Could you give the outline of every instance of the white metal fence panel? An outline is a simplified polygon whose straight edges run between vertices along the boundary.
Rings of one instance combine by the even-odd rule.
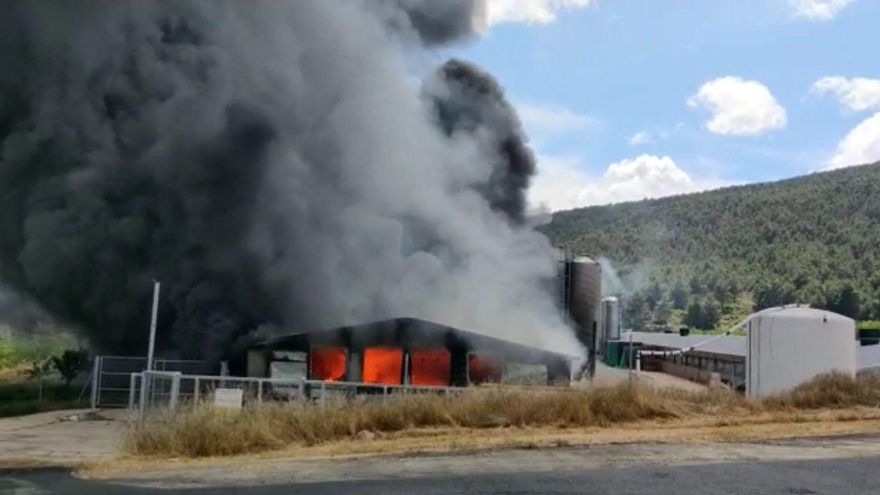
[[[96,356],[93,366],[92,381],[91,408],[125,407],[130,404],[130,398],[135,380],[130,376],[134,373],[140,373],[146,369],[146,358],[133,356]],[[183,360],[155,359],[152,367],[157,371],[172,371],[189,374],[219,374],[220,364],[195,360]]]
[[[427,393],[448,393],[469,389],[460,387],[367,384],[358,382],[341,382],[222,376],[210,375],[185,375],[178,372],[146,371],[132,374],[130,380],[129,407],[138,410],[142,419],[154,412],[213,403],[216,389],[235,389],[242,390],[243,406],[247,407],[268,402],[295,402],[314,401],[323,406],[329,400],[369,396],[385,399],[393,395]]]

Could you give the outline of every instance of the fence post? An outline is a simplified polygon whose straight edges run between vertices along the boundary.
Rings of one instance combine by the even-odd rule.
[[[306,397],[305,379],[301,377],[299,384],[299,394],[302,399],[305,399]]]
[[[90,401],[90,409],[96,409],[99,403],[98,401],[99,397],[99,377],[101,369],[101,356],[96,356],[93,363],[92,380],[92,385]]]
[[[200,391],[200,379],[197,375],[194,379],[193,403],[194,407],[198,406],[199,395]]]
[[[258,391],[257,396],[258,404],[262,406],[263,379],[259,379],[257,383],[258,383]]]
[[[179,372],[172,376],[170,395],[169,400],[169,408],[171,411],[175,411],[178,401],[179,390],[180,382],[180,374]]]
[[[133,410],[134,406],[136,390],[137,373],[132,373],[130,376],[129,392],[128,407],[129,410]]]
[[[145,371],[141,373],[141,387],[140,391],[139,412],[139,419],[143,420],[145,415],[147,398],[147,390],[152,387],[151,378],[148,372]]]
[[[321,383],[321,388],[320,407],[323,409],[325,406],[325,402],[326,392],[325,383],[323,380]]]

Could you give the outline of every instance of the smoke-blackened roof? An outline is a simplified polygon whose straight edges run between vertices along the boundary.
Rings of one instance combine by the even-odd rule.
[[[257,343],[252,347],[277,349],[292,348],[304,349],[319,345],[342,345],[355,348],[370,346],[394,346],[406,348],[459,348],[471,351],[492,352],[528,362],[543,362],[549,359],[560,359],[573,360],[579,358],[575,353],[567,354],[530,346],[421,319],[408,317],[391,319],[329,329],[301,332],[285,336],[270,338]]]

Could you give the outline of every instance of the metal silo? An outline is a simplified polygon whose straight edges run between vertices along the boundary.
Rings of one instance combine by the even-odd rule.
[[[599,308],[601,300],[601,268],[598,262],[588,257],[574,257],[565,254],[561,260],[559,289],[561,306],[566,312],[575,329],[577,337],[590,352],[591,368],[592,373],[594,357],[599,350],[597,346]]]
[[[601,341],[620,340],[620,304],[617,297],[604,297],[601,302],[599,333]]]

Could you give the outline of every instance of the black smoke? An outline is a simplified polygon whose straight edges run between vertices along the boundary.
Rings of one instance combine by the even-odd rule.
[[[488,147],[486,155],[492,158],[492,172],[485,182],[475,185],[494,209],[503,213],[519,224],[525,221],[527,202],[526,194],[530,181],[536,170],[534,155],[527,145],[527,140],[516,112],[506,99],[503,89],[492,76],[473,64],[460,60],[453,59],[444,64],[425,84],[425,91],[434,108],[438,124],[448,135],[466,133],[476,137]]]
[[[0,247],[0,276],[6,285],[40,304],[56,319],[74,326],[99,349],[132,352],[143,349],[153,279],[163,282],[160,347],[179,349],[184,355],[216,357],[228,351],[231,342],[261,326],[291,332],[400,316],[416,316],[537,343],[569,339],[540,285],[554,274],[553,253],[545,238],[508,220],[521,220],[524,190],[532,169],[516,120],[497,85],[476,69],[456,62],[441,70],[450,92],[429,105],[411,82],[405,60],[426,46],[470,38],[476,3],[391,0],[385,2],[93,1],[0,2]],[[454,106],[455,91],[466,101]]]
[[[42,326],[47,326],[51,324],[51,318],[38,306],[31,301],[26,300],[15,293],[1,286],[0,287],[0,326],[4,326],[8,327],[17,333],[30,333],[35,331]]]

